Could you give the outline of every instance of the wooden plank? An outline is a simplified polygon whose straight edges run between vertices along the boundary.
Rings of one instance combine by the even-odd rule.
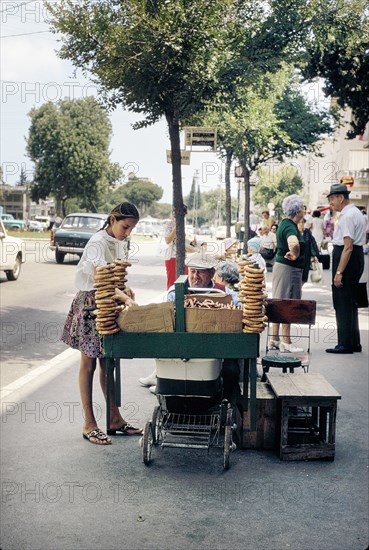
[[[276,398],[269,385],[262,382],[258,381],[256,385],[256,431],[250,431],[251,424],[250,419],[250,410],[245,410],[243,417],[243,434],[242,447],[246,449],[268,450],[275,449],[276,443]]]
[[[175,305],[176,309],[175,324],[175,328],[176,332],[185,332],[185,323],[184,300],[184,296],[188,288],[188,283],[187,276],[181,275],[175,282]]]
[[[259,335],[248,333],[126,333],[122,332],[104,337],[104,352],[106,357],[135,358],[222,358],[254,358],[258,357],[259,341]]]
[[[277,397],[303,397],[332,398],[340,399],[341,395],[335,389],[321,374],[317,373],[291,374],[280,374],[268,373],[267,376],[268,380],[271,385],[273,390]]]

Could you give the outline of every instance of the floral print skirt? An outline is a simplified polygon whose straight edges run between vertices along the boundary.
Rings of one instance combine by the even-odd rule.
[[[72,348],[80,350],[87,356],[91,358],[100,358],[104,357],[103,346],[103,338],[97,331],[94,317],[92,313],[92,309],[95,305],[95,301],[94,297],[95,291],[79,291],[76,295],[72,303],[65,323],[61,340]]]

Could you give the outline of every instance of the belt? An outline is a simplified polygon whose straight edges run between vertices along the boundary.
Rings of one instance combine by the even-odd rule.
[[[333,247],[336,248],[340,249],[342,248],[343,250],[344,246],[345,245],[338,245],[334,244]],[[362,245],[353,245],[353,248],[361,248],[364,246]]]

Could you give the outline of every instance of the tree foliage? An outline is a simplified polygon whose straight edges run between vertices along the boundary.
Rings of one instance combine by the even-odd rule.
[[[31,191],[33,200],[44,199],[51,195],[55,197],[59,209],[65,214],[64,205],[67,198],[78,198],[82,207],[95,212],[110,183],[121,174],[117,164],[111,164],[109,158],[109,146],[111,134],[111,126],[107,113],[93,97],[83,99],[71,100],[62,100],[55,104],[49,102],[38,108],[33,108],[29,114],[31,121],[27,143],[27,153],[35,165],[34,180]]]
[[[273,162],[269,166],[263,167],[258,170],[258,175],[259,179],[252,197],[256,208],[265,209],[268,203],[274,203],[277,220],[282,217],[282,202],[285,197],[292,194],[299,194],[303,187],[303,182],[297,171],[294,167],[286,165],[282,167],[278,167]]]
[[[258,79],[258,85],[252,88],[247,87],[245,82],[240,81],[238,86],[226,100],[211,104],[206,112],[197,114],[196,122],[216,126],[218,130],[219,153],[226,161],[226,198],[227,226],[231,224],[230,199],[230,169],[232,160],[236,159],[242,167],[245,183],[245,209],[244,216],[246,228],[249,224],[250,179],[256,170],[272,159],[280,161],[295,155],[317,150],[319,138],[332,131],[331,120],[327,111],[317,111],[301,94],[298,89],[298,81],[291,67],[285,66],[275,73],[267,73]],[[248,236],[245,232],[245,248]]]
[[[206,105],[220,98],[236,96],[240,83],[251,92],[259,87],[260,79],[266,74],[275,74],[286,63],[299,67],[308,65],[307,44],[324,52],[324,34],[320,27],[328,29],[334,19],[325,21],[326,9],[332,11],[340,5],[350,5],[350,0],[211,0],[105,0],[62,0],[62,3],[48,3],[53,30],[62,34],[60,56],[71,60],[75,66],[92,73],[103,97],[113,107],[120,104],[132,111],[143,114],[137,128],[153,123],[163,116],[167,120],[172,154],[173,203],[176,210],[177,238],[177,274],[184,272],[184,223],[179,130],[184,120],[203,110]],[[286,129],[277,135],[273,132],[272,125],[268,124],[261,136],[260,127],[265,117],[261,98],[259,93],[259,106],[254,105],[253,112],[261,118],[258,123],[253,115],[248,117],[249,137],[238,144],[244,152],[250,144],[257,153],[248,156],[248,163],[253,159],[264,162],[267,157],[265,143],[271,140],[275,149],[281,141],[285,146],[293,142]],[[247,128],[241,120],[241,130]],[[226,145],[230,150],[233,144]]]
[[[276,70],[287,57],[295,56],[296,44],[307,31],[306,18],[310,16],[310,3],[307,11],[305,0],[270,0],[265,2],[253,0],[198,0],[107,0],[100,2],[94,0],[65,0],[59,4],[49,3],[52,28],[62,34],[60,56],[73,62],[75,66],[92,73],[104,96],[111,106],[121,105],[144,116],[136,127],[144,126],[155,122],[164,115],[168,125],[172,157],[173,203],[176,213],[177,235],[177,274],[184,272],[184,245],[185,241],[179,132],[181,122],[204,108],[221,90],[230,92],[241,77],[251,83],[255,82],[257,75]]]
[[[363,132],[369,120],[369,8],[367,0],[326,0],[322,2],[321,11],[322,16],[320,25],[315,27],[315,31],[310,37],[306,51],[306,60],[302,71],[306,79],[311,80],[317,77],[323,78],[325,83],[325,93],[336,98],[338,105],[342,108],[348,107],[352,108],[353,118],[348,136],[352,138]]]
[[[127,200],[135,204],[140,210],[142,215],[145,215],[149,207],[156,201],[160,200],[163,195],[163,189],[158,185],[148,181],[136,178],[131,180],[127,183],[121,186],[119,190]]]

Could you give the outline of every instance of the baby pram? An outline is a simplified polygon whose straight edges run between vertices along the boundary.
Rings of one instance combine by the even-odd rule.
[[[179,359],[156,359],[157,380],[156,391],[158,404],[154,409],[151,421],[146,422],[143,438],[143,461],[147,466],[151,460],[152,449],[156,446],[171,448],[175,447],[179,448],[196,449],[203,448],[209,451],[211,447],[218,447],[223,448],[223,467],[228,470],[230,461],[230,452],[236,448],[232,438],[232,433],[235,427],[233,420],[233,410],[229,402],[223,398],[222,369],[222,359]],[[188,292],[208,293],[209,289],[189,289]]]

